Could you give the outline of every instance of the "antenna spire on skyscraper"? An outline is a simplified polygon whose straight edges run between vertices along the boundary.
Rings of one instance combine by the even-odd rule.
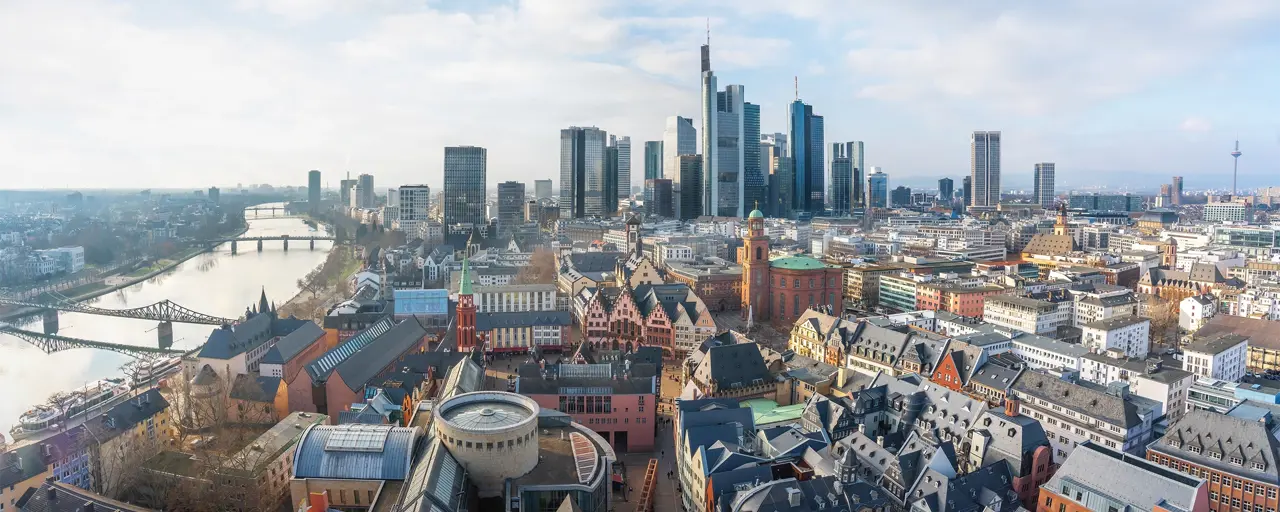
[[[1233,182],[1232,193],[1233,199],[1237,192],[1238,159],[1242,154],[1239,149],[1239,145],[1238,136],[1235,142],[1234,150],[1230,153],[1233,158]]]
[[[706,18],[706,43],[709,47],[710,44],[710,17]]]
[[[794,88],[795,100],[799,101],[798,92],[798,76],[793,76],[794,82]]]

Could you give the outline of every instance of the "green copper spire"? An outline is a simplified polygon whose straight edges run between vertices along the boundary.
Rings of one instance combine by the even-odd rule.
[[[472,295],[473,291],[469,268],[469,258],[463,260],[459,295]]]

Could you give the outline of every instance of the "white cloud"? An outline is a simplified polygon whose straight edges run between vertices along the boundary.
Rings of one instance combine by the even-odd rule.
[[[1210,121],[1202,117],[1193,116],[1187,118],[1179,125],[1179,129],[1189,132],[1196,132],[1196,133],[1212,131],[1212,125]]]

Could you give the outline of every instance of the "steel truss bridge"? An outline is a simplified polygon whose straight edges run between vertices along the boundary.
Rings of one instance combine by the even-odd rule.
[[[7,324],[0,324],[0,332],[16,337],[34,345],[46,353],[51,353],[80,348],[89,348],[113,351],[135,358],[143,358],[158,355],[174,355],[186,352],[176,349],[140,346],[116,343],[103,342],[23,330]]]
[[[54,300],[47,302],[39,302],[4,298],[0,298],[0,305],[36,308],[42,310],[52,310],[146,320],[211,325],[234,324],[234,319],[223,318],[201,313],[182,306],[167,299],[142,307],[126,309],[113,309],[99,308],[75,301],[59,294],[51,294]]]

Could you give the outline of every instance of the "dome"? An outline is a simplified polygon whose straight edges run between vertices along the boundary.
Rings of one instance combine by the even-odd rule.
[[[764,217],[763,213],[759,210],[757,209],[753,209],[749,214],[748,218],[753,219],[759,218],[763,218]]]

